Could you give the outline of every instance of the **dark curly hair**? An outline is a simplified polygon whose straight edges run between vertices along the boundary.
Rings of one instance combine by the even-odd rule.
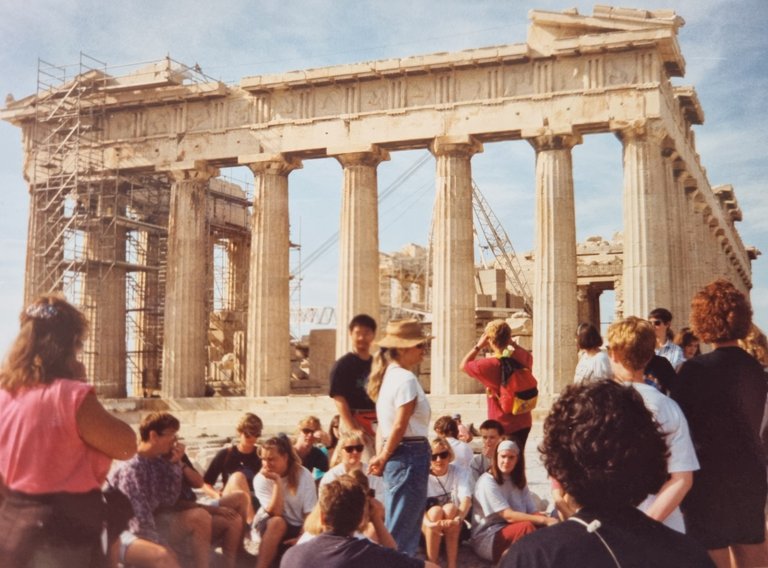
[[[709,284],[695,295],[692,301],[690,320],[694,333],[703,341],[707,343],[721,342],[742,339],[749,333],[753,312],[749,301],[746,296],[727,280],[719,279]]]
[[[667,479],[667,463],[668,449],[661,429],[634,388],[610,381],[593,382],[567,386],[553,406],[544,424],[544,439],[539,447],[547,473],[562,485],[565,491],[581,505],[601,509],[610,509],[638,505],[647,495],[656,493]]]

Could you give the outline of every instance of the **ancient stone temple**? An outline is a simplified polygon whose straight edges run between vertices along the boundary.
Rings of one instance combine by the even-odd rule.
[[[125,397],[127,376],[138,373],[144,383],[159,385],[164,397],[196,397],[205,394],[211,279],[218,254],[229,258],[224,325],[235,329],[231,349],[250,397],[288,394],[290,373],[288,193],[291,173],[306,160],[334,159],[343,171],[342,203],[339,215],[340,251],[337,352],[346,349],[344,325],[355,312],[380,313],[377,166],[397,150],[427,148],[434,159],[436,191],[430,285],[432,333],[431,392],[440,395],[477,392],[477,385],[458,370],[461,357],[476,338],[472,210],[472,159],[488,142],[529,143],[536,151],[536,228],[533,275],[533,350],[542,391],[551,395],[571,380],[576,357],[571,336],[589,295],[607,287],[620,291],[622,313],[645,316],[652,307],[667,306],[683,321],[692,292],[719,274],[749,293],[753,252],[746,249],[734,225],[742,216],[731,186],[712,187],[696,150],[692,126],[703,123],[703,112],[693,87],[673,87],[670,80],[684,75],[685,62],[676,38],[683,19],[672,12],[596,7],[592,15],[531,11],[527,42],[523,43],[242,78],[235,86],[208,80],[167,61],[131,75],[115,76],[97,62],[84,65],[77,77],[42,83],[36,94],[8,104],[0,117],[22,128],[30,203],[25,292],[27,299],[47,290],[75,291],[95,328],[86,350],[90,378],[104,396]],[[572,177],[572,149],[591,134],[613,132],[623,143],[623,238],[605,274],[579,273]],[[248,166],[255,187],[252,204],[238,188],[217,179],[219,167]]]

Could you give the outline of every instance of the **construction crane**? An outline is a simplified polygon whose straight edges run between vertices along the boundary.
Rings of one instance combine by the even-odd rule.
[[[485,243],[480,245],[482,253],[483,248],[487,249],[505,273],[510,290],[520,295],[523,300],[525,313],[532,316],[533,310],[533,303],[531,291],[509,237],[500,222],[491,209],[476,183],[473,180],[472,185],[473,196],[472,200],[476,234],[482,237]]]

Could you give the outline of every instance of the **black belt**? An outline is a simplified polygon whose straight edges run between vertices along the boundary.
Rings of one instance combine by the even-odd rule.
[[[409,443],[424,442],[428,442],[428,441],[427,437],[421,436],[415,436],[411,437],[404,437],[402,438],[400,443]]]

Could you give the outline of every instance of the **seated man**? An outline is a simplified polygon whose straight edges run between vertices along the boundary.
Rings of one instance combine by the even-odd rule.
[[[364,488],[351,476],[342,477],[321,487],[319,503],[321,524],[326,531],[308,542],[294,546],[286,552],[280,564],[281,568],[303,568],[309,566],[316,566],[326,568],[344,568],[350,566],[365,566],[366,568],[419,567],[437,568],[436,564],[410,557],[396,551],[353,536],[364,518],[367,499]]]
[[[569,385],[554,404],[544,424],[544,439],[541,446],[544,464],[548,474],[562,486],[567,500],[577,511],[569,520],[531,534],[514,543],[500,562],[500,568],[530,567],[555,568],[614,568],[621,566],[664,568],[705,568],[714,566],[705,550],[690,538],[652,519],[635,507],[649,494],[656,493],[667,479],[667,447],[664,436],[636,390],[611,381]]]
[[[203,488],[206,494],[214,499],[225,498],[232,494],[245,493],[249,496],[246,514],[246,522],[250,524],[259,505],[253,494],[253,479],[260,470],[262,465],[256,442],[261,435],[263,428],[262,420],[256,415],[252,413],[246,413],[239,421],[236,428],[238,439],[236,443],[220,450],[210,463],[204,475],[204,484]],[[220,477],[224,487],[219,491],[214,488]]]
[[[488,419],[481,424],[479,428],[481,437],[483,442],[481,453],[473,455],[470,465],[471,482],[473,486],[481,475],[489,470],[494,456],[497,444],[503,439],[504,435],[503,425],[496,420]]]
[[[180,425],[178,419],[168,413],[151,413],[143,418],[139,427],[140,437],[137,454],[124,463],[109,476],[109,483],[127,496],[133,508],[134,516],[129,522],[129,530],[122,533],[120,540],[119,560],[111,556],[113,562],[117,561],[131,565],[153,567],[176,567],[180,565],[177,554],[187,542],[191,544],[192,561],[197,568],[207,568],[209,564],[209,553],[212,531],[212,515],[203,508],[179,503],[182,493],[182,481],[189,466],[184,460],[184,445],[178,442],[177,435]]]

